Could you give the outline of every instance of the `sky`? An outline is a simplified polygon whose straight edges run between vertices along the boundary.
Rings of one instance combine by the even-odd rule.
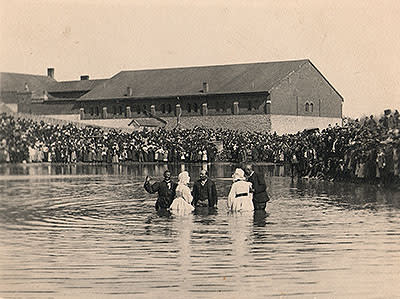
[[[46,75],[48,67],[55,67],[55,77],[58,81],[79,79],[81,75],[90,75],[91,79],[109,78],[122,70],[243,63],[304,59],[309,58],[344,98],[343,116],[358,117],[365,115],[382,113],[385,108],[400,109],[400,0],[363,1],[339,0],[304,0],[224,1],[154,0],[140,1],[116,0],[112,1],[98,0],[0,0],[0,71]]]

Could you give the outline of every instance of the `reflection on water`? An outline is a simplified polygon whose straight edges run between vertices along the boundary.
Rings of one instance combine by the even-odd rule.
[[[208,166],[211,177],[215,179],[220,199],[216,210],[203,209],[189,215],[179,216],[154,211],[155,197],[146,193],[142,187],[145,176],[161,177],[166,165],[120,165],[104,166],[82,165],[39,165],[0,166],[0,297],[92,297],[96,296],[143,297],[250,297],[322,297],[380,297],[391,298],[399,295],[400,241],[399,192],[366,185],[299,180],[291,181],[283,167],[257,166],[266,173],[271,200],[266,212],[242,213],[229,213],[225,207],[234,165],[224,164]],[[169,165],[175,178],[185,168],[193,179],[198,177],[201,165]]]
[[[237,165],[224,163],[218,164],[205,164],[201,165],[197,164],[181,164],[177,165],[171,164],[118,164],[100,165],[78,164],[52,164],[42,163],[40,164],[22,164],[14,165],[0,164],[0,179],[2,175],[4,179],[9,176],[21,176],[72,175],[128,175],[145,177],[146,175],[155,176],[161,176],[166,169],[170,169],[172,173],[176,178],[180,172],[186,170],[197,178],[202,167],[208,169],[211,177],[226,178],[230,178]],[[260,165],[255,168],[261,168],[269,176],[285,176],[289,173],[289,169],[285,166],[264,165]]]

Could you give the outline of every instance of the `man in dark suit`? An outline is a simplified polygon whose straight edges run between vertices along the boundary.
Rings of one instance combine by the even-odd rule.
[[[253,199],[254,210],[265,210],[266,206],[266,203],[270,200],[266,190],[266,186],[265,182],[264,175],[259,173],[255,173],[251,164],[247,164],[244,166],[244,170],[247,177],[247,180],[252,183]]]
[[[160,182],[156,182],[150,185],[150,177],[147,175],[144,185],[145,190],[151,194],[158,192],[158,198],[155,205],[155,209],[158,211],[160,209],[168,209],[175,197],[175,195],[177,184],[171,180],[171,173],[168,169],[164,173],[164,180]]]
[[[192,193],[193,199],[192,203],[194,207],[216,207],[218,200],[217,194],[216,187],[214,182],[208,178],[208,172],[205,170],[200,170],[200,179],[195,182],[194,184]]]

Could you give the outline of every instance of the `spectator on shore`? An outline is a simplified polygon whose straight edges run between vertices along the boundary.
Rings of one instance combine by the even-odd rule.
[[[307,130],[293,134],[280,135],[255,132],[243,132],[219,128],[215,129],[203,128],[144,131],[128,133],[112,129],[108,131],[92,126],[80,127],[70,124],[53,124],[1,113],[0,118],[0,162],[13,163],[32,162],[71,163],[89,163],[154,162],[162,163],[171,162],[212,162],[217,161],[238,162],[256,162],[291,163],[293,175],[311,178],[323,178],[328,180],[351,179],[366,181],[379,181],[388,182],[399,181],[398,167],[400,139],[399,128],[400,130],[399,113],[396,109],[393,114],[389,108],[377,123],[372,115],[362,124],[358,121],[347,120],[343,127],[331,126],[323,130]],[[222,145],[217,151],[217,144]]]

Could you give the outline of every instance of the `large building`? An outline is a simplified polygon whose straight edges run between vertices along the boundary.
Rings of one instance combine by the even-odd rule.
[[[1,96],[6,103],[18,103],[19,112],[50,115],[59,114],[74,114],[85,120],[96,119],[144,119],[149,117],[149,113],[166,120],[169,128],[175,127],[179,114],[182,128],[200,125],[211,127],[221,127],[244,130],[273,131],[280,133],[293,132],[307,128],[341,124],[343,98],[314,65],[310,60],[287,61],[195,67],[173,68],[129,71],[122,71],[109,79],[89,80],[89,76],[81,76],[81,80],[59,82],[54,79],[54,69],[48,69],[48,76],[40,76],[21,74],[1,73]]]

